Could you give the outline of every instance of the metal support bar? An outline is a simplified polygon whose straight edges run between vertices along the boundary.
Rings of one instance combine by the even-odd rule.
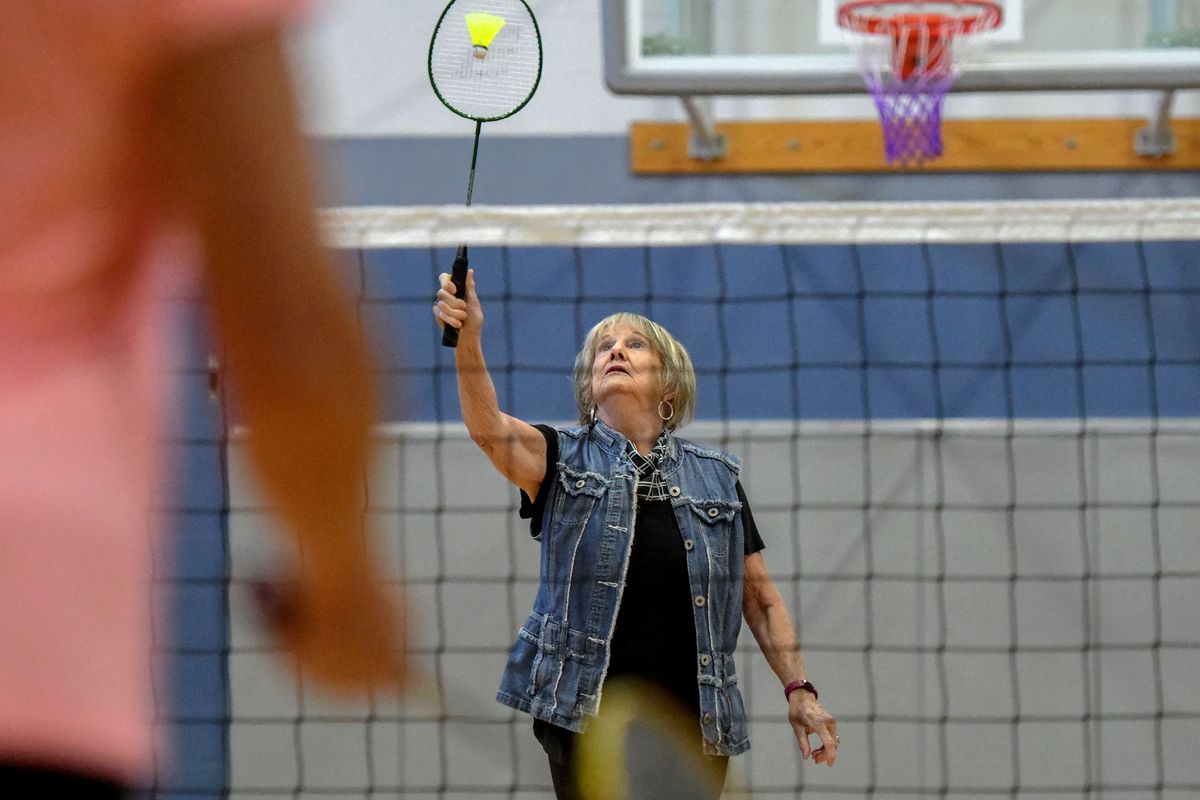
[[[1147,126],[1138,130],[1135,135],[1134,148],[1139,157],[1160,158],[1172,155],[1176,152],[1177,143],[1170,126],[1171,107],[1174,95],[1174,90],[1159,91],[1156,101],[1154,114],[1150,118]]]
[[[717,132],[693,96],[681,96],[681,100],[689,118],[691,131],[689,136],[688,153],[690,158],[705,161],[713,161],[722,159],[727,155],[726,138]]]

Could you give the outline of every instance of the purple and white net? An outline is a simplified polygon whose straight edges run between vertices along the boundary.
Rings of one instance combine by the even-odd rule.
[[[998,27],[1001,13],[994,4],[964,0],[943,0],[939,2],[901,2],[883,0],[844,4],[838,22],[845,29],[881,119],[885,142],[885,155],[889,164],[906,165],[919,164],[944,154],[941,132],[943,101],[967,63],[981,47],[983,37],[976,34]]]
[[[938,158],[943,154],[943,143],[941,134],[943,101],[959,72],[937,76],[923,76],[906,80],[888,80],[872,74],[866,74],[866,84],[878,111],[884,133],[885,157],[889,164],[905,165],[922,163],[927,160]]]

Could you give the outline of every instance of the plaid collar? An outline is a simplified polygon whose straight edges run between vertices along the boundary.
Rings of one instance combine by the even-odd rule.
[[[644,456],[638,452],[631,442],[626,443],[626,452],[639,474],[637,493],[640,500],[664,500],[669,498],[666,484],[659,472],[659,466],[666,454],[670,436],[664,427],[649,454]]]

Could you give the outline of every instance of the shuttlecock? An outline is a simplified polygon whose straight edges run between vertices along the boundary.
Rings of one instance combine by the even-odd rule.
[[[486,57],[489,45],[506,23],[504,19],[498,16],[481,12],[473,12],[465,15],[466,24],[473,44],[473,53],[476,59],[482,59]]]

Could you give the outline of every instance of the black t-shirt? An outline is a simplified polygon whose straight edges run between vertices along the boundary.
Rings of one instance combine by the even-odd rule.
[[[690,709],[699,710],[695,632],[691,594],[683,538],[669,500],[653,501],[638,500],[635,534],[611,648],[608,676],[633,675],[652,681]],[[522,493],[520,516],[531,520],[531,534],[540,534],[546,501],[557,478],[558,434],[552,427],[539,425],[548,445],[546,475],[534,500]],[[735,486],[741,503],[746,555],[761,551],[765,547],[755,523],[740,482]]]

